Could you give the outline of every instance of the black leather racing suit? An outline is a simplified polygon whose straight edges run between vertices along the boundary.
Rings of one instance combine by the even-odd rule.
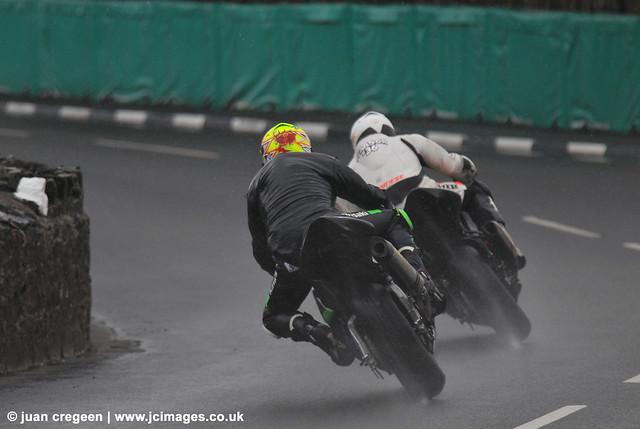
[[[263,323],[269,331],[280,337],[290,337],[289,322],[310,291],[310,286],[298,269],[302,244],[309,225],[323,215],[340,214],[335,205],[336,197],[341,197],[367,209],[378,209],[389,205],[384,191],[372,185],[368,185],[359,175],[336,159],[326,154],[314,153],[285,153],[273,158],[258,172],[250,184],[247,196],[248,222],[252,238],[253,255],[263,269],[274,276],[271,291],[263,315]],[[384,209],[379,213],[365,218],[376,227],[376,232],[390,240],[397,247],[415,247],[407,222],[392,209]],[[416,264],[423,265],[418,256]]]

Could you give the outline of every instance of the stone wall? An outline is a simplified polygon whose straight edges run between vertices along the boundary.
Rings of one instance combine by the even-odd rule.
[[[89,228],[89,218],[83,211],[82,175],[79,168],[50,168],[41,164],[0,157],[0,375],[84,354],[90,346],[89,336],[91,296]],[[46,179],[46,194],[48,198],[48,214],[43,216],[35,203],[19,200],[13,195],[22,177],[41,177]]]

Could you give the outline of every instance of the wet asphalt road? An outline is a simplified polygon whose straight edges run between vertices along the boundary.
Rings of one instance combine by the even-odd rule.
[[[637,309],[640,298],[640,219],[639,160],[578,161],[567,157],[523,157],[471,154],[483,180],[491,186],[514,239],[528,257],[528,265],[522,272],[521,304],[533,323],[532,335],[518,350],[498,343],[489,329],[464,327],[446,316],[440,317],[436,356],[448,379],[442,394],[428,404],[409,403],[399,383],[390,376],[381,381],[359,366],[339,368],[313,346],[270,338],[261,330],[260,317],[271,279],[253,261],[246,222],[244,193],[259,164],[257,136],[233,134],[210,135],[4,119],[0,119],[0,154],[52,165],[81,166],[84,173],[85,209],[91,219],[91,233],[94,339],[101,353],[67,364],[0,378],[0,427],[19,427],[20,419],[43,413],[50,421],[28,427],[185,427],[185,423],[116,423],[116,413],[137,413],[145,418],[192,414],[230,416],[243,422],[191,422],[195,427],[514,428],[567,406],[584,406],[547,427],[578,428],[631,428],[640,425],[640,383],[626,382],[640,374],[640,318]],[[54,413],[92,413],[104,421],[97,424],[52,423]],[[348,159],[350,147],[347,141],[329,141],[315,144],[314,149]],[[541,225],[542,221],[552,221],[578,230],[560,230]],[[19,421],[10,425],[6,417],[13,410]],[[309,301],[304,309],[316,312]]]

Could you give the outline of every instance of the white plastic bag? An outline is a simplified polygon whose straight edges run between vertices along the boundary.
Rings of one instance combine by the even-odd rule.
[[[45,192],[46,184],[46,179],[38,177],[27,178],[25,177],[20,180],[16,191],[13,196],[18,199],[34,202],[38,207],[40,214],[46,216],[48,211],[48,198]]]

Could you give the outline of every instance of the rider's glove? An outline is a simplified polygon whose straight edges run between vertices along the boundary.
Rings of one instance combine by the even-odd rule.
[[[461,173],[459,174],[458,179],[465,183],[469,182],[476,176],[477,172],[475,165],[468,157],[462,155],[461,158],[463,162],[462,169]]]
[[[388,198],[386,190],[381,189],[373,185],[369,184],[369,187],[371,191],[376,197],[378,200],[379,208],[389,209],[394,208],[393,204]]]

